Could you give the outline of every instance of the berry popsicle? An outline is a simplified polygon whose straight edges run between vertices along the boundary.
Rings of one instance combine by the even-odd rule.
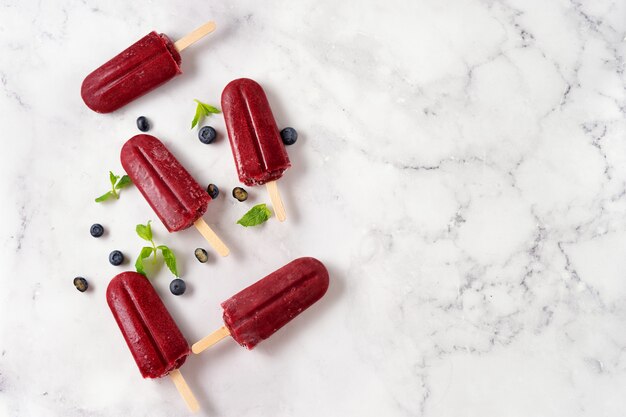
[[[121,163],[127,173],[152,208],[168,230],[172,232],[182,230],[194,225],[211,245],[221,256],[229,255],[229,249],[205,222],[202,218],[211,200],[207,193],[160,141],[155,136],[141,134],[133,137],[124,144],[121,151]]]
[[[114,277],[108,285],[106,295],[107,302],[141,373],[144,378],[160,378],[169,374],[192,412],[198,411],[199,406],[193,394],[187,385],[178,368],[182,366],[190,352],[188,344],[161,300],[147,278],[135,272],[124,272]]]
[[[329,283],[328,269],[318,260],[311,257],[303,257],[293,261],[241,291],[222,303],[224,326],[196,343],[192,346],[192,350],[196,355],[229,335],[241,345],[252,350],[259,342],[268,338],[275,332],[317,301],[326,293]]]
[[[206,35],[215,30],[215,22],[209,22],[174,43],[165,35],[153,31],[89,74],[82,83],[81,90],[81,95],[86,105],[95,112],[102,113],[109,113],[114,111],[163,84],[182,72],[180,68],[181,62],[180,52]]]
[[[251,79],[241,78],[230,82],[225,88],[222,94],[221,103],[231,147],[240,181],[249,186],[266,184],[278,220],[282,222],[286,219],[286,213],[277,186],[276,182],[291,165],[268,101],[265,92],[259,84]]]

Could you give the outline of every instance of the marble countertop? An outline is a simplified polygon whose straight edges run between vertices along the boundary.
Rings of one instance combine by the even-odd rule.
[[[220,301],[298,256],[314,256],[327,264],[332,282],[325,298],[251,352],[228,340],[192,358],[181,368],[207,416],[621,416],[626,408],[626,255],[626,84],[625,69],[626,3],[613,0],[478,0],[253,2],[81,1],[32,2],[0,0],[0,118],[2,126],[0,226],[0,416],[184,416],[189,414],[170,380],[142,380],[107,306],[104,293],[109,279],[132,265],[143,243],[134,233],[135,225],[152,219],[156,241],[173,247],[189,291],[179,298],[169,293],[170,274],[162,267],[151,280],[188,341],[193,342],[221,325]],[[282,224],[273,219],[260,228],[241,229],[235,222],[252,204],[269,201],[263,187],[248,187],[250,200],[241,204],[227,195],[238,183],[221,115],[207,120],[220,132],[216,144],[202,145],[189,127],[196,98],[218,105],[222,88],[232,79],[246,75],[265,87],[279,127],[295,126],[301,138],[288,149],[293,166],[280,182],[289,220]],[[107,190],[109,169],[120,174],[119,149],[136,132],[135,119],[143,114],[153,122],[151,133],[161,138],[201,184],[216,183],[223,191],[204,217],[231,247],[232,256],[199,264],[192,254],[196,247],[209,247],[193,229],[169,235],[135,188],[124,190],[119,201],[97,205],[92,199]],[[78,94],[84,75],[154,28],[176,39],[211,18],[219,30],[183,53],[183,75],[113,114],[99,115],[86,108]],[[119,268],[109,264],[107,257],[116,248],[131,259]],[[80,294],[71,283],[76,275],[89,279],[90,291]],[[108,230],[101,240],[90,237],[89,226],[98,221]]]

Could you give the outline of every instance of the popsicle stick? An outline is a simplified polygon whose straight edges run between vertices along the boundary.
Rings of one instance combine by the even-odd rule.
[[[175,369],[169,373],[170,376],[180,394],[183,398],[189,410],[194,413],[198,412],[200,408],[199,404],[196,399],[193,393],[187,384],[185,380],[179,370]]]
[[[202,218],[200,218],[194,222],[194,225],[207,241],[216,251],[220,255],[224,257],[229,255],[230,252],[229,249],[222,241],[218,236],[206,223]]]
[[[270,197],[274,211],[278,220],[282,222],[286,220],[286,213],[284,207],[278,188],[276,181],[271,181],[266,183],[266,187]]]
[[[196,42],[205,36],[209,34],[215,30],[216,26],[215,22],[211,21],[201,26],[177,41],[174,44],[176,48],[179,52]]]
[[[224,326],[210,334],[192,345],[192,351],[194,354],[198,354],[230,335],[229,330]]]

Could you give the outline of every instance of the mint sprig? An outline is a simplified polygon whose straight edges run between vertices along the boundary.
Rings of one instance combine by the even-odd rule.
[[[200,120],[204,117],[210,116],[212,114],[220,114],[221,110],[216,107],[210,105],[202,102],[196,99],[193,100],[197,103],[196,112],[194,118],[192,121],[191,127],[192,129],[198,124]]]
[[[111,190],[100,196],[95,199],[95,202],[102,202],[107,200],[111,198],[119,199],[119,193],[118,191],[132,184],[132,181],[128,175],[118,176],[114,175],[112,171],[109,171],[109,178],[111,185]]]
[[[258,204],[251,208],[242,218],[237,221],[237,223],[245,227],[256,226],[261,224],[265,222],[272,216],[272,212],[268,209],[266,204]]]
[[[151,243],[152,246],[147,246],[143,247],[135,263],[135,268],[137,272],[145,276],[146,276],[144,261],[152,255],[154,255],[153,264],[157,259],[157,253],[160,251],[166,265],[173,275],[179,277],[177,269],[176,257],[171,249],[164,245],[156,246],[153,240],[153,236],[150,223],[152,221],[148,221],[145,225],[139,223],[136,227],[136,232],[139,237]]]

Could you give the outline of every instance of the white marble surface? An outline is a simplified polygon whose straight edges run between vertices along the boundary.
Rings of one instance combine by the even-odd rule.
[[[143,243],[133,234],[135,224],[154,219],[156,240],[174,247],[190,291],[178,299],[167,291],[170,275],[163,269],[152,280],[190,343],[221,324],[220,301],[297,256],[315,256],[327,264],[333,281],[325,298],[252,352],[227,340],[201,356],[191,357],[182,369],[208,416],[621,416],[626,408],[626,92],[625,66],[626,4],[616,0],[528,0],[229,2],[28,1],[0,0],[0,117],[2,128],[1,177],[0,416],[184,416],[188,413],[170,381],[142,380],[105,303],[106,282],[125,268],[109,265],[106,255],[115,248],[134,258]],[[209,120],[222,134],[218,142],[205,147],[189,129],[195,97],[217,104],[225,83],[242,75],[254,78],[265,86],[279,126],[296,126],[302,138],[288,150],[294,166],[281,181],[289,218],[284,225],[274,220],[259,229],[245,230],[233,223],[252,203],[269,201],[263,189],[252,188],[250,201],[241,205],[226,195],[238,183],[221,116]],[[201,265],[193,258],[193,248],[206,245],[193,229],[169,236],[135,188],[124,191],[119,202],[97,205],[92,199],[107,189],[107,170],[120,171],[119,148],[136,131],[135,118],[143,113],[154,122],[153,134],[163,139],[202,184],[217,183],[224,192],[205,217],[231,246],[233,256]],[[178,37],[211,17],[219,23],[217,33],[182,54],[184,75],[112,115],[98,115],[86,109],[78,93],[84,75],[151,29]],[[87,276],[91,290],[81,295],[71,284],[75,275]],[[109,231],[100,241],[89,236],[88,228],[100,221]]]

